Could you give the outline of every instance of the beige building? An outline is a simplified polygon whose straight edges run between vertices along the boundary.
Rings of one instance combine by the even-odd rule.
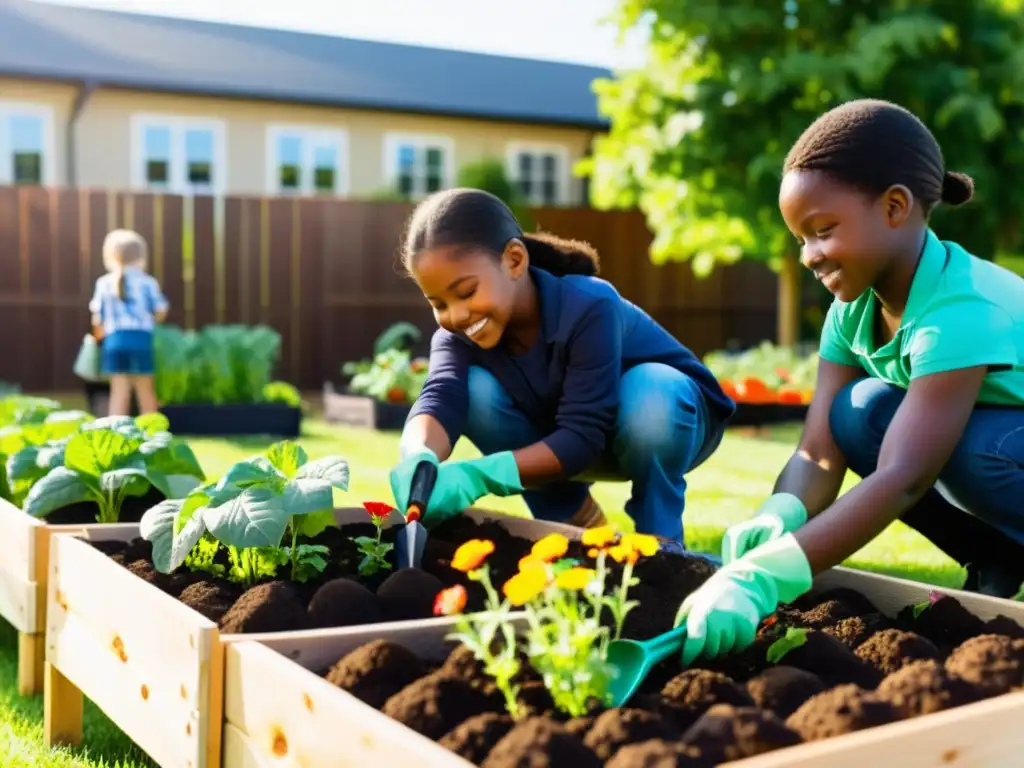
[[[596,68],[247,27],[53,5],[32,0],[0,1],[0,185],[35,184],[163,191],[185,194],[319,194],[370,198],[396,189],[413,198],[454,184],[459,167],[484,157],[499,158],[531,204],[577,205],[586,203],[585,182],[573,174],[572,166],[588,152],[594,135],[606,130],[589,83],[610,73]]]

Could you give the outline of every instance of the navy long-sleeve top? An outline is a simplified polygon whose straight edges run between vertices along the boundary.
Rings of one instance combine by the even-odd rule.
[[[514,401],[547,436],[543,440],[558,459],[566,476],[573,476],[588,468],[602,454],[614,429],[618,407],[619,381],[624,372],[641,363],[660,362],[689,375],[701,389],[711,413],[724,423],[733,415],[736,406],[702,362],[640,308],[623,298],[611,284],[599,278],[575,275],[560,277],[531,266],[530,274],[537,288],[542,321],[538,340],[524,355],[513,355],[502,344],[485,351],[461,336],[439,328],[432,338],[428,378],[408,418],[424,413],[437,418],[453,446],[464,431],[468,409],[468,371],[473,364],[492,372]]]

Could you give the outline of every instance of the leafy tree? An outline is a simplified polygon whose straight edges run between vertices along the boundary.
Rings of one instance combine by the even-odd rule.
[[[602,112],[613,120],[609,134],[596,140],[595,153],[580,168],[592,176],[592,203],[599,208],[640,206],[655,236],[651,257],[656,262],[690,259],[697,274],[708,274],[715,265],[753,257],[781,270],[779,342],[786,344],[796,341],[801,275],[795,241],[786,230],[776,205],[782,162],[790,146],[815,117],[835,105],[860,97],[887,98],[915,112],[936,133],[950,168],[971,174],[977,182],[976,202],[951,214],[937,213],[933,224],[944,235],[987,257],[1020,245],[1024,189],[1017,178],[1024,167],[1024,16],[1020,0],[803,0],[620,0],[613,17],[622,32],[649,18],[652,23],[646,68],[595,83]]]

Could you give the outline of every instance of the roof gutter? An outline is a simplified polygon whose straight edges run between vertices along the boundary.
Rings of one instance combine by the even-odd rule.
[[[74,187],[78,185],[77,130],[79,120],[83,111],[97,87],[97,83],[93,80],[83,80],[77,90],[66,128],[66,177],[68,187]]]

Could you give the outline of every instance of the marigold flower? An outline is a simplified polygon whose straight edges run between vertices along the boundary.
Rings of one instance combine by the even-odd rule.
[[[556,578],[555,584],[558,587],[566,590],[577,591],[585,589],[596,577],[596,572],[591,569],[580,567],[573,567],[559,574]]]
[[[478,568],[484,563],[488,556],[494,552],[495,546],[490,540],[472,539],[459,546],[452,559],[451,567],[456,570],[467,573]]]
[[[518,567],[520,571],[526,570],[530,568],[545,568],[548,564],[543,560],[532,554],[528,554],[518,561]]]
[[[587,551],[587,556],[591,558],[596,559],[600,555],[603,550],[600,550],[596,548],[592,548]]]
[[[623,543],[620,543],[607,550],[609,556],[619,563],[625,563],[634,564],[638,561],[640,554],[637,550]]]
[[[567,552],[569,543],[567,538],[563,534],[552,533],[535,542],[531,550],[531,555],[546,562],[552,562],[562,557]]]
[[[593,547],[601,549],[609,546],[615,541],[617,534],[616,529],[611,525],[605,525],[585,530],[581,537],[582,544],[589,547]]]
[[[467,591],[462,585],[456,585],[452,587],[444,589],[436,595],[433,607],[433,612],[435,616],[451,616],[462,612],[466,605],[467,601]]]
[[[634,550],[643,556],[648,557],[654,556],[659,551],[659,543],[656,537],[651,535],[631,533],[623,536],[621,542],[624,545]]]
[[[546,588],[548,581],[546,570],[531,567],[518,573],[503,584],[503,592],[505,596],[513,606],[521,606],[540,594]]]
[[[363,505],[367,512],[374,518],[382,519],[387,518],[394,509],[395,508],[383,502],[369,501],[364,501]]]

